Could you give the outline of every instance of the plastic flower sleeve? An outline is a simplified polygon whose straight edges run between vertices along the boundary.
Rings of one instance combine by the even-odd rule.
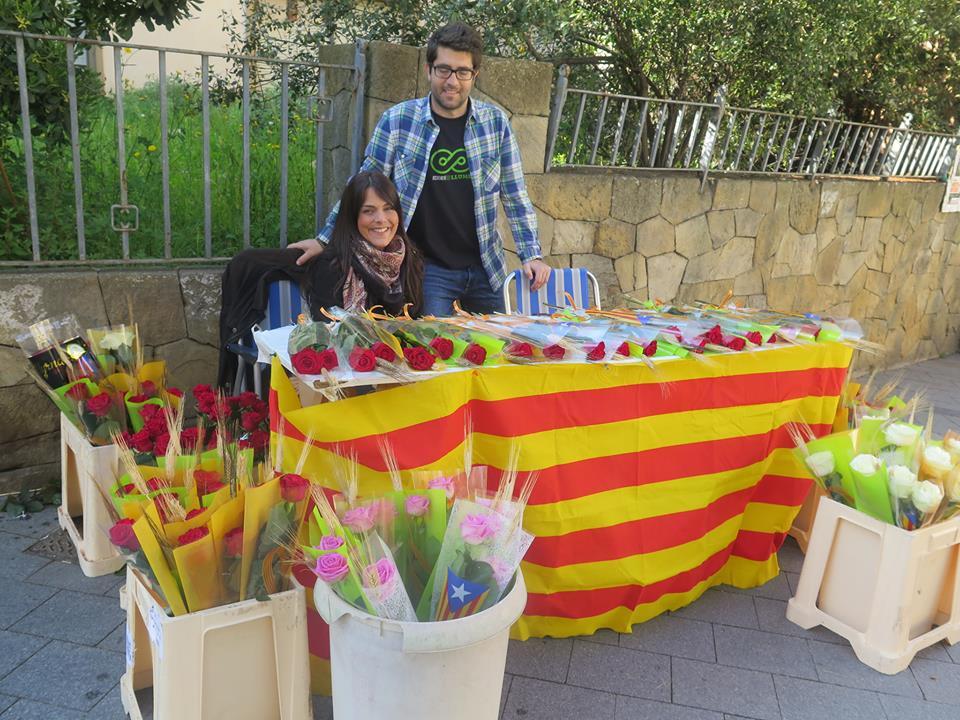
[[[369,550],[367,558],[369,562],[360,572],[364,594],[378,617],[403,622],[417,622],[417,616],[399,573],[393,556],[386,544],[374,533],[367,546]]]
[[[231,603],[240,600],[243,559],[243,544],[242,540],[243,526],[244,498],[241,493],[221,505],[210,515],[209,526],[219,564],[219,569],[224,603]],[[229,543],[226,539],[230,535]]]
[[[854,480],[856,491],[857,509],[877,519],[890,524],[895,524],[888,488],[887,468],[881,460],[874,455],[860,454],[853,458],[850,463],[850,473]]]
[[[222,595],[220,580],[219,563],[213,539],[207,527],[204,525],[188,531],[178,538],[179,546],[173,549],[173,554],[188,610],[194,612],[210,608],[220,604]]]
[[[805,444],[809,454],[808,458],[814,458],[812,462],[806,462],[807,467],[824,490],[836,501],[852,507],[856,507],[857,497],[855,483],[848,467],[855,454],[852,436],[850,431],[815,439]],[[832,460],[832,470],[828,470],[826,458],[819,453],[829,453]]]
[[[146,516],[141,516],[133,525],[141,550],[146,558],[163,593],[164,597],[174,616],[186,615],[188,611],[179,583],[173,571],[176,566],[171,567],[172,553],[168,562],[167,556],[149,521]]]

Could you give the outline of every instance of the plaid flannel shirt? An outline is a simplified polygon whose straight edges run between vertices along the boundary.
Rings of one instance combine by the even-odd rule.
[[[536,215],[526,191],[519,149],[505,112],[493,105],[471,99],[469,115],[464,132],[464,144],[474,191],[474,211],[482,264],[494,289],[502,288],[507,276],[503,243],[496,226],[498,195],[502,201],[515,241],[517,252],[522,263],[542,256],[537,236]],[[426,179],[429,153],[439,133],[439,128],[432,118],[429,95],[397,104],[383,113],[367,146],[361,170],[379,170],[392,179],[400,195],[405,227],[409,226]],[[325,243],[329,241],[339,208],[339,202],[333,209],[317,239]]]

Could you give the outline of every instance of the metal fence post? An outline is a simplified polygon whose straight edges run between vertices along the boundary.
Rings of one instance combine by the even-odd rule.
[[[894,133],[887,148],[881,163],[881,174],[884,176],[890,176],[892,172],[900,154],[904,148],[909,132],[913,117],[912,113],[906,113],[904,116],[900,125]]]
[[[727,85],[720,85],[714,99],[714,103],[718,105],[713,116],[708,123],[700,158],[701,173],[700,192],[702,193],[705,187],[709,171],[709,167],[713,157],[721,123],[725,111],[727,91]]]
[[[362,148],[364,147],[363,136],[365,99],[366,54],[367,40],[358,40],[355,47],[354,64],[356,76],[355,90],[356,94],[354,111],[355,113],[352,143],[352,151],[351,174],[355,174],[359,169],[362,163]]]
[[[552,166],[552,160],[555,144],[563,109],[565,104],[569,79],[569,65],[561,65],[558,70],[554,93],[553,103],[547,129],[547,146],[544,161],[544,173],[549,172]]]

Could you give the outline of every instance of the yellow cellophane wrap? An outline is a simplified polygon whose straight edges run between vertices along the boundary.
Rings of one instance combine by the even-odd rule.
[[[203,537],[191,543],[173,549],[174,558],[189,611],[194,612],[214,607],[220,603],[222,593],[219,563],[212,537],[209,533]]]
[[[142,516],[133,523],[134,531],[140,544],[141,549],[151,568],[163,593],[166,600],[175,616],[185,615],[188,611],[182,595],[179,584],[167,562],[159,542],[145,517]]]
[[[250,576],[251,566],[255,556],[261,528],[266,522],[270,511],[280,500],[280,492],[279,477],[259,486],[247,488],[244,494],[245,499],[243,521],[243,560],[241,576],[241,599],[246,599],[245,595]]]

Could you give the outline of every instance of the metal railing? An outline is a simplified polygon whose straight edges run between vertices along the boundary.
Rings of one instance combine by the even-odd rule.
[[[277,241],[282,248],[288,242],[289,165],[291,100],[290,79],[293,72],[306,77],[309,93],[296,99],[307,121],[315,124],[312,164],[314,231],[318,231],[325,220],[324,189],[325,126],[333,118],[335,99],[327,90],[330,73],[339,73],[350,99],[342,104],[353,120],[342,125],[349,137],[344,140],[352,175],[360,162],[364,88],[365,43],[357,43],[353,66],[321,63],[17,32],[0,29],[0,43],[15,43],[18,80],[22,144],[16,147],[18,163],[22,152],[22,165],[16,174],[25,184],[32,264],[47,262],[42,241],[44,233],[36,172],[36,141],[46,146],[43,136],[38,137],[31,121],[29,77],[25,43],[38,41],[62,44],[66,75],[64,92],[69,108],[69,138],[75,218],[76,254],[67,261],[88,261],[88,209],[90,188],[85,196],[80,115],[77,88],[77,70],[84,48],[103,48],[104,55],[112,49],[113,84],[112,99],[115,110],[116,144],[116,186],[96,188],[97,193],[117,193],[111,206],[109,227],[120,236],[120,261],[131,260],[131,235],[139,230],[142,208],[132,201],[128,192],[130,177],[129,118],[125,117],[125,95],[140,91],[124,82],[124,54],[134,50],[155,53],[159,117],[160,193],[141,201],[159,202],[162,219],[163,258],[144,257],[140,260],[171,260],[177,229],[171,223],[171,173],[193,173],[197,168],[171,165],[167,60],[172,55],[199,56],[202,163],[202,258],[214,258],[212,204],[214,193],[234,192],[238,189],[219,186],[212,171],[211,120],[211,59],[228,62],[233,69],[219,72],[239,74],[239,92],[240,138],[217,139],[240,144],[240,203],[233,211],[240,216],[243,248],[251,245],[251,181],[258,168],[251,168],[251,91],[269,87],[278,100],[279,143],[279,179],[275,187],[278,206]],[[22,265],[24,261],[0,256],[0,265]],[[177,258],[191,259],[189,255],[177,254]],[[152,218],[159,213],[151,206]]]
[[[807,117],[725,105],[722,99],[710,104],[625,95],[568,88],[568,70],[563,66],[558,74],[548,132],[545,170],[560,166],[580,166],[691,170],[699,171],[704,182],[709,172],[859,176],[936,177],[949,165],[959,137],[943,133],[910,130],[910,114],[898,128],[854,122],[828,117]]]

